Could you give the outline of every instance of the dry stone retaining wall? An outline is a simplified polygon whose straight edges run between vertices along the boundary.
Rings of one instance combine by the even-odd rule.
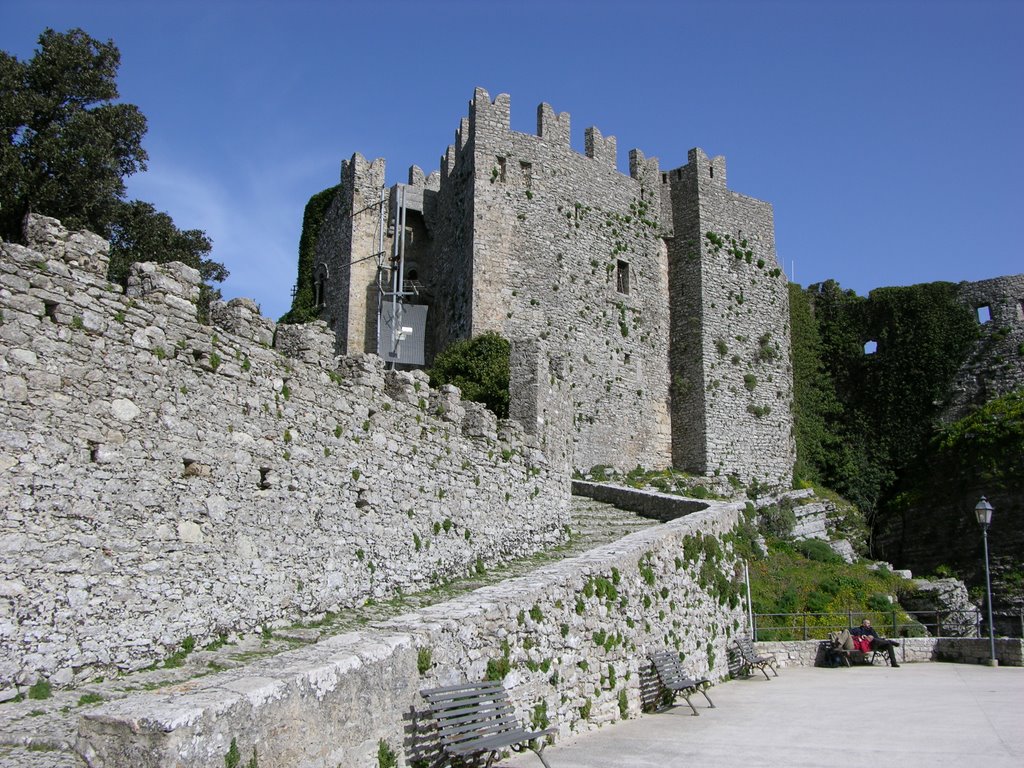
[[[93,767],[130,764],[142,768],[173,764],[185,768],[219,768],[234,737],[244,757],[255,747],[261,764],[340,768],[373,765],[381,739],[408,761],[418,756],[410,746],[410,726],[423,710],[419,689],[490,677],[502,677],[522,722],[558,727],[558,739],[640,713],[648,652],[668,648],[682,653],[687,671],[719,680],[728,674],[728,646],[743,621],[735,559],[721,538],[735,526],[743,506],[717,503],[702,511],[635,533],[616,542],[515,579],[389,621],[367,631],[342,636],[248,667],[192,682],[187,690],[155,692],[95,707],[81,718],[79,748]]]
[[[0,688],[27,684],[42,676],[64,685],[102,665],[132,670],[153,663],[191,636],[201,644],[221,633],[283,623],[433,584],[474,568],[478,557],[488,563],[525,555],[564,540],[569,484],[515,422],[499,423],[480,406],[459,401],[457,389],[429,390],[425,373],[387,373],[376,356],[333,357],[334,336],[323,325],[274,327],[249,300],[237,300],[212,307],[213,327],[196,322],[199,273],[181,264],[136,264],[126,292],[106,282],[107,243],[89,233],[68,233],[54,219],[29,219],[29,247],[0,243],[0,384]]]

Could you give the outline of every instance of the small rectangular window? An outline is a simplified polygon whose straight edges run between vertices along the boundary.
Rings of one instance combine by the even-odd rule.
[[[497,162],[497,171],[498,169],[497,177],[500,182],[505,182],[507,178],[506,163],[506,158],[500,156],[496,158]]]
[[[524,161],[520,161],[520,166],[524,185],[527,190],[532,189],[532,164]]]
[[[982,305],[976,308],[977,319],[980,324],[988,324],[991,320],[991,311],[989,305]]]
[[[864,343],[864,353],[867,355],[871,355],[876,353],[877,349],[877,341],[873,340],[870,340]]]
[[[616,270],[616,284],[618,293],[629,294],[630,290],[630,286],[629,263],[618,259]]]

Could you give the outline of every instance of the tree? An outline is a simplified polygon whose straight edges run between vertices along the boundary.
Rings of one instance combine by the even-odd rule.
[[[207,258],[212,248],[212,243],[205,233],[199,229],[183,230],[176,227],[168,214],[157,211],[152,204],[136,200],[119,204],[112,219],[109,232],[111,241],[111,260],[108,276],[112,281],[125,284],[131,263],[142,261],[154,261],[160,263],[179,261],[198,270],[205,281],[221,282],[227,277],[228,271],[223,265]]]
[[[500,418],[507,418],[509,407],[509,368],[510,346],[509,341],[494,332],[488,332],[474,338],[453,343],[437,356],[430,371],[431,386],[436,387],[449,383],[460,388],[464,399],[482,403]]]
[[[230,274],[224,265],[208,258],[213,245],[204,231],[196,229],[180,230],[167,213],[157,211],[152,204],[137,200],[118,204],[110,226],[111,258],[108,270],[108,280],[125,286],[132,263],[146,261],[165,263],[176,261],[181,262],[198,270],[203,280],[199,300],[199,316],[203,321],[207,321],[209,302],[222,298],[219,289],[212,288],[211,283],[223,281]]]
[[[204,280],[218,282],[226,278],[227,269],[208,258],[212,245],[202,230],[178,230],[168,214],[157,212],[152,205],[138,201],[124,202],[125,178],[146,168],[147,155],[141,144],[148,123],[136,105],[115,103],[119,96],[116,80],[121,55],[112,41],[100,42],[79,28],[62,33],[46,28],[31,59],[23,62],[4,51],[0,54],[0,238],[19,241],[24,214],[35,212],[58,218],[69,228],[87,228],[112,241],[110,280],[124,283],[130,264],[137,260],[182,261],[201,270]]]

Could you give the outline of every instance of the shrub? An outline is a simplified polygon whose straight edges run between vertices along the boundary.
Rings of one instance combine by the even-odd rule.
[[[802,554],[808,559],[818,562],[829,563],[844,562],[842,557],[835,552],[826,542],[819,539],[811,539],[798,542],[795,545],[796,550]]]
[[[492,331],[471,339],[453,343],[437,356],[429,373],[431,386],[437,387],[446,384],[451,384],[460,388],[464,399],[481,403],[500,418],[508,418],[509,396],[509,358],[510,346],[508,341]]]

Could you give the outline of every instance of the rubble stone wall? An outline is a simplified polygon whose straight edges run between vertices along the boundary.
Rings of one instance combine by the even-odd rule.
[[[418,750],[414,726],[425,714],[418,690],[471,680],[502,679],[522,723],[557,727],[557,740],[639,714],[654,685],[647,653],[667,649],[680,653],[688,673],[720,681],[729,674],[728,647],[743,625],[736,560],[722,539],[735,525],[743,505],[714,502],[704,509],[514,579],[391,620],[364,631],[340,636],[250,666],[197,680],[186,691],[149,693],[92,708],[80,718],[79,748],[93,766],[219,768],[234,737],[244,757],[256,749],[261,765],[303,765],[312,768],[352,768],[374,764],[381,739],[408,764],[427,756]]]
[[[224,632],[282,624],[405,591],[422,589],[473,569],[479,557],[488,564],[531,553],[564,540],[570,486],[563,467],[556,471],[516,422],[499,422],[479,405],[460,401],[457,388],[429,389],[424,372],[387,372],[377,356],[333,357],[334,338],[324,323],[276,327],[247,299],[212,306],[213,327],[196,321],[199,274],[183,264],[136,264],[127,291],[106,282],[107,243],[92,234],[67,232],[55,220],[33,217],[27,229],[29,245],[0,244],[0,687],[47,677],[56,685],[71,683],[97,667],[140,668],[168,655],[189,635],[201,644]]]

